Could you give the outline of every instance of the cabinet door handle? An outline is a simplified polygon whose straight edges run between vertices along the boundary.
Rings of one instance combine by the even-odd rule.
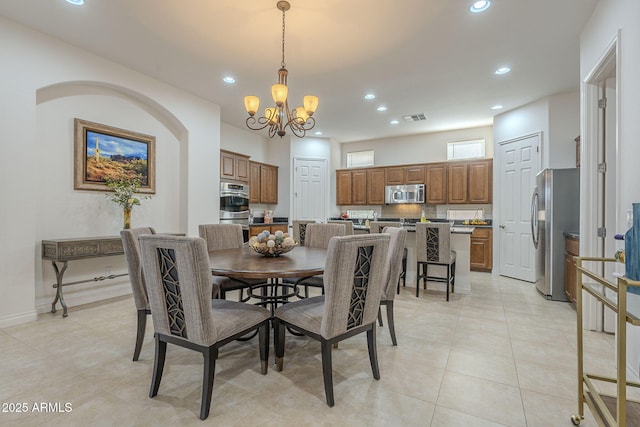
[[[500,225],[499,228],[504,229],[507,227],[504,225]]]

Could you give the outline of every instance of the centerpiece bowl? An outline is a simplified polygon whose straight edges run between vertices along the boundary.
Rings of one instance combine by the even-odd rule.
[[[294,239],[287,233],[281,231],[277,231],[272,235],[267,229],[256,236],[252,236],[249,240],[249,246],[256,252],[266,257],[277,257],[294,249],[297,245]]]

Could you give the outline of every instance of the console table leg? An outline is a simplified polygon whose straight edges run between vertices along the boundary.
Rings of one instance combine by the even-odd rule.
[[[67,268],[67,261],[64,261],[63,264],[62,269],[59,269],[57,263],[54,261],[52,261],[52,265],[56,275],[56,281],[57,283],[53,285],[56,289],[56,295],[52,304],[52,308],[51,312],[53,313],[57,312],[55,307],[57,302],[60,301],[61,305],[63,308],[63,318],[68,316],[66,303],[65,303],[62,289],[63,287],[63,275]]]

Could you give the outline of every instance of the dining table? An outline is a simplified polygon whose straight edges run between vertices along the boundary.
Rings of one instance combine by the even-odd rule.
[[[269,305],[272,312],[278,304],[285,303],[292,297],[300,297],[297,283],[285,283],[281,279],[301,279],[323,274],[327,252],[326,249],[297,246],[292,251],[273,257],[265,256],[256,252],[247,245],[240,248],[217,250],[209,252],[210,265],[212,274],[216,276],[223,276],[247,283],[249,296],[258,300],[258,304],[265,306]],[[255,279],[261,279],[265,281],[255,285]]]

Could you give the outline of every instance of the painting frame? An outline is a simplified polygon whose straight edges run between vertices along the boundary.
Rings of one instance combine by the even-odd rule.
[[[140,177],[141,183],[138,193],[155,194],[155,136],[118,128],[77,118],[74,118],[74,190],[111,191],[104,179],[109,173],[116,174],[126,170],[127,174]],[[114,166],[106,171],[96,169],[95,164],[101,161]],[[101,137],[106,150],[100,149],[100,141]],[[108,153],[101,157],[102,150]]]

